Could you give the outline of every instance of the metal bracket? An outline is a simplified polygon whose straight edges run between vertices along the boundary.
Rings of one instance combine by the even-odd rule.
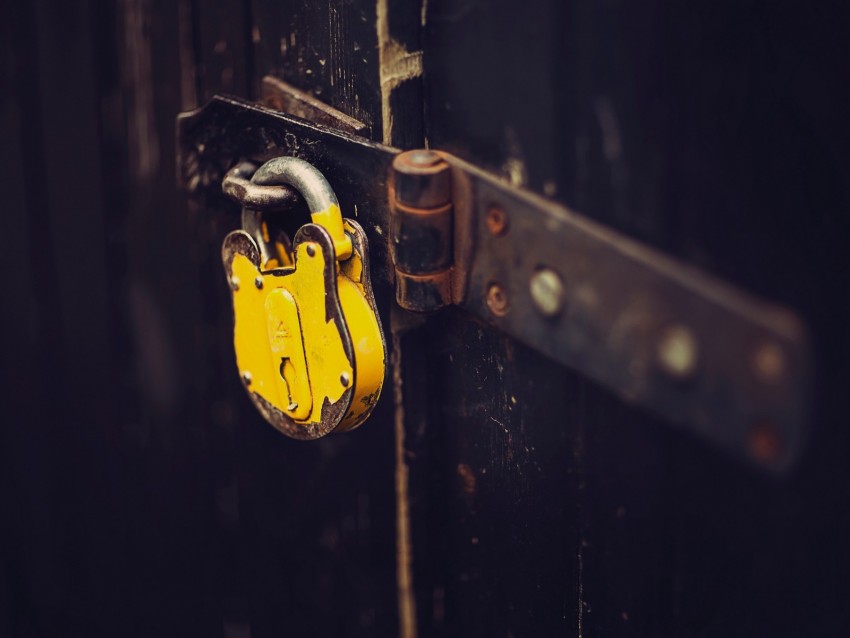
[[[178,117],[181,182],[202,202],[220,206],[222,176],[239,160],[262,161],[276,155],[294,155],[315,164],[330,180],[347,216],[356,218],[366,231],[370,243],[375,285],[395,285],[398,301],[407,309],[428,310],[454,304],[532,347],[607,386],[629,402],[642,405],[740,457],[772,470],[786,469],[800,451],[807,419],[810,354],[805,328],[793,313],[758,299],[553,202],[513,186],[449,154],[418,151],[404,153],[334,129],[233,98],[217,96],[202,109]]]

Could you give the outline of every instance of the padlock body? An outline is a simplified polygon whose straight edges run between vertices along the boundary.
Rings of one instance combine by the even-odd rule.
[[[386,351],[365,262],[366,246],[362,228],[345,220],[354,248],[350,258],[343,262],[336,261],[333,241],[325,228],[312,224],[305,225],[294,238],[294,267],[264,269],[260,261],[260,252],[253,238],[241,231],[232,232],[225,240],[223,257],[233,296],[235,353],[241,378],[254,403],[270,423],[289,436],[301,439],[317,438],[330,432],[353,429],[367,418],[380,394],[385,372]]]

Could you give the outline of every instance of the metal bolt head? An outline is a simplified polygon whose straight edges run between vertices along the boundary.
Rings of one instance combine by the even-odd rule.
[[[502,236],[508,231],[508,219],[506,214],[503,209],[498,206],[494,205],[488,209],[486,216],[486,222],[489,232],[494,236]]]
[[[314,244],[310,243],[311,244],[308,244],[306,248],[306,252],[309,257],[313,257],[316,253],[316,249]]]
[[[242,373],[242,379],[245,384],[250,386],[252,382],[252,376],[250,372],[246,371]]]
[[[230,280],[231,289],[234,291],[238,291],[239,289],[239,284],[240,284],[239,280],[236,276],[232,276]]]
[[[492,283],[488,288],[486,296],[486,302],[489,309],[494,315],[501,316],[505,315],[508,309],[509,304],[507,292],[499,283]]]
[[[345,387],[348,387],[350,383],[350,376],[347,372],[343,372],[340,376],[340,380],[341,384]]]
[[[256,288],[259,289],[263,289],[264,284],[263,281],[262,277],[257,277],[255,278],[254,283]]]
[[[663,332],[657,346],[657,359],[661,369],[671,377],[679,379],[686,379],[690,377],[696,372],[699,356],[697,340],[690,329],[682,325],[673,325]]]
[[[556,272],[548,268],[542,268],[535,272],[530,279],[530,293],[537,310],[546,317],[557,317],[563,309],[565,292],[561,278]]]

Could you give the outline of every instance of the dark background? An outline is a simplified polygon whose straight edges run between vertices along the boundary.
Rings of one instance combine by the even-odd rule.
[[[847,422],[850,171],[848,20],[840,2],[624,0],[428,0],[427,4],[388,2],[389,35],[409,52],[424,51],[422,74],[392,91],[393,130],[383,131],[378,4],[356,0],[114,0],[67,2],[1,0],[0,12],[0,256],[0,636],[436,636],[846,636],[850,631],[850,472]],[[377,414],[358,432],[307,444],[285,439],[261,421],[242,392],[233,363],[229,299],[218,257],[222,237],[238,223],[237,210],[190,207],[175,182],[175,116],[222,92],[255,99],[265,74],[276,75],[368,124],[371,138],[406,148],[427,144],[459,155],[800,313],[811,329],[817,363],[810,443],[797,467],[779,479],[752,470],[458,312],[444,311],[393,343],[400,385],[388,382]],[[414,615],[399,611],[396,489],[399,467],[408,469]]]

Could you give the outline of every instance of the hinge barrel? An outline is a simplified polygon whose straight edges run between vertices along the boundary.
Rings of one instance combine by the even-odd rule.
[[[404,309],[418,312],[433,311],[451,304],[451,272],[453,261],[453,208],[449,165],[437,154],[425,149],[398,154],[392,164],[392,185],[390,231],[390,251],[395,270],[396,302]]]

